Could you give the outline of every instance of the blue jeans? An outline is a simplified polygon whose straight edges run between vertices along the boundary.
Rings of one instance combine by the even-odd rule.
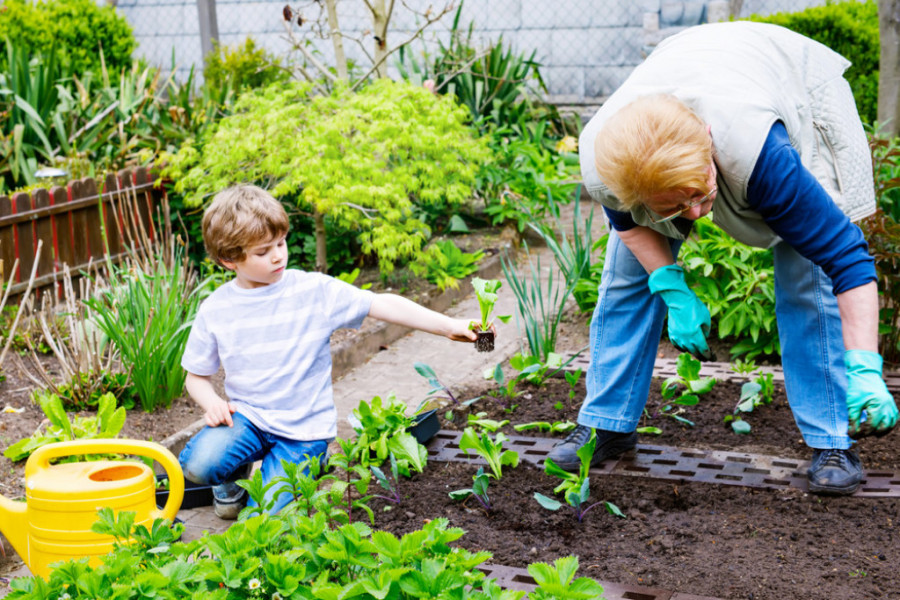
[[[852,442],[847,434],[846,381],[840,316],[830,280],[821,269],[800,255],[786,243],[779,243],[773,249],[775,271],[776,315],[781,343],[786,392],[796,422],[806,444],[813,448],[849,448]],[[580,425],[617,432],[630,432],[636,429],[648,397],[654,364],[667,308],[662,298],[650,293],[647,283],[648,274],[613,230],[609,237],[599,293],[590,328],[590,365],[586,378],[587,394],[578,418]],[[680,240],[669,240],[673,256],[677,256]]]
[[[190,440],[179,455],[179,461],[184,471],[185,478],[196,483],[218,485],[225,483],[243,465],[262,459],[260,470],[265,484],[277,477],[285,475],[281,460],[299,464],[309,457],[326,458],[328,440],[301,441],[293,440],[264,432],[240,413],[233,413],[234,426],[205,427]],[[265,502],[279,496],[270,512],[276,513],[293,500],[292,495],[273,487],[266,492]],[[249,505],[255,505],[251,498]]]

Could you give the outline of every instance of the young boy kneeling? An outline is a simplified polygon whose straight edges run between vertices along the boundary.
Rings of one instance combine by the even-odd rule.
[[[337,414],[333,400],[330,336],[338,328],[358,328],[366,316],[447,337],[455,341],[473,342],[477,336],[468,328],[470,320],[455,319],[430,310],[400,296],[367,292],[323,274],[286,269],[288,218],[282,204],[261,188],[241,184],[218,193],[203,215],[202,232],[207,252],[216,263],[236,273],[234,279],[204,299],[193,324],[181,365],[187,370],[186,390],[203,409],[206,426],[191,439],[179,456],[187,480],[213,485],[215,512],[221,518],[234,519],[247,501],[247,492],[233,482],[248,477],[253,463],[260,460],[264,483],[284,474],[281,461],[300,463],[307,458],[324,458],[329,442],[335,438]],[[266,502],[276,499],[271,512],[277,512],[292,500],[291,495],[272,488],[266,493]],[[209,379],[222,367],[227,400],[216,393]]]

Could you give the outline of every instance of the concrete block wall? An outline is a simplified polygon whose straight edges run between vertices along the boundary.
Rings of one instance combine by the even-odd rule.
[[[486,44],[500,38],[525,55],[534,52],[553,101],[563,104],[595,104],[614,91],[657,42],[666,36],[727,11],[727,0],[465,0],[460,24],[474,23],[473,41]],[[138,54],[168,70],[173,64],[181,80],[185,79],[192,65],[202,73],[202,57],[197,0],[118,0],[118,9],[132,25],[139,43]],[[249,36],[274,54],[287,56],[291,51],[282,14],[285,0],[216,0],[219,41],[226,46],[241,43]],[[363,37],[366,51],[372,52],[371,21],[362,0],[340,0],[339,5],[341,29],[350,37]],[[824,4],[826,0],[744,0],[741,16],[800,10],[807,7]],[[389,47],[409,37],[422,20],[397,1],[388,38]],[[428,29],[427,40],[413,44],[412,51],[436,50],[439,40],[446,42],[453,16],[452,12]],[[364,65],[369,65],[365,50],[356,42],[345,40],[346,55]],[[314,40],[313,47],[325,63],[334,55],[330,41]],[[408,0],[407,4],[423,12],[428,6],[441,7],[445,3],[433,0]],[[303,3],[304,18],[315,21],[319,10],[316,2]]]

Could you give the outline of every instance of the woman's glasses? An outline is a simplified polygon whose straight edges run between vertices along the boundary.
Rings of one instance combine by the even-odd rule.
[[[657,224],[668,222],[674,219],[689,210],[709,200],[717,191],[717,186],[714,184],[709,193],[697,200],[690,201],[674,212],[665,216],[656,216],[653,212],[648,210],[648,217],[652,223]]]

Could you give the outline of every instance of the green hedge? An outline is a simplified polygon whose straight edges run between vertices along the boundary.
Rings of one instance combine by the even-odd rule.
[[[844,74],[852,88],[860,116],[864,122],[873,123],[877,117],[878,84],[880,51],[880,41],[877,2],[869,0],[865,2],[849,1],[811,8],[795,13],[779,13],[765,17],[751,16],[749,20],[780,25],[823,43],[845,57],[854,64]]]
[[[131,26],[111,5],[99,6],[95,0],[51,0],[35,3],[24,0],[5,0],[0,15],[0,39],[7,37],[16,44],[44,53],[54,49],[75,74],[81,75],[88,71],[99,71],[101,62],[99,48],[103,48],[103,56],[110,73],[116,76],[122,68],[130,68],[132,63],[131,55],[137,46]],[[0,68],[7,69],[6,52],[0,52]]]

